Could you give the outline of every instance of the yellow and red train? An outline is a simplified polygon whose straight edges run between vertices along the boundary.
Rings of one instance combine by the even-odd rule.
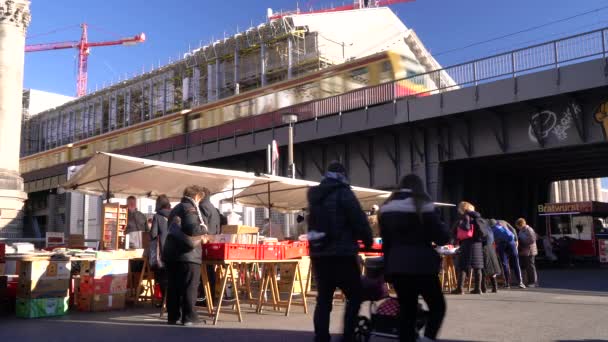
[[[34,180],[38,170],[61,168],[64,173],[67,165],[86,160],[98,151],[122,153],[137,156],[143,156],[153,153],[224,138],[281,125],[281,113],[287,111],[299,113],[301,120],[311,119],[319,115],[359,108],[368,104],[389,101],[397,97],[428,94],[433,87],[429,76],[413,76],[426,73],[423,66],[415,60],[390,51],[386,51],[320,70],[296,79],[289,80],[256,89],[190,109],[177,112],[58,147],[21,158],[20,170],[23,175],[30,174]],[[365,99],[357,90],[368,87],[375,87]]]

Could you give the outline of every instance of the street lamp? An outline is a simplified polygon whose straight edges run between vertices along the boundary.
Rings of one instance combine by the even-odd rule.
[[[288,130],[288,173],[291,178],[295,178],[295,168],[293,148],[293,128],[294,124],[298,122],[298,115],[293,113],[284,113],[282,116],[282,122],[289,125]]]

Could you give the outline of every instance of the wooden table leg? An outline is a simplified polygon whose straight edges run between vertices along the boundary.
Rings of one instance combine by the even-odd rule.
[[[266,279],[267,279],[264,273],[263,272],[260,282],[260,294],[258,300],[258,304],[256,310],[257,313],[261,313],[262,311],[263,302],[264,298],[264,294],[268,285]]]
[[[213,310],[214,310],[211,290],[210,288],[209,277],[207,271],[207,265],[202,264],[204,265],[201,265],[201,279],[203,286],[203,287],[207,302],[207,309],[209,316],[213,315]]]
[[[233,288],[234,295],[236,300],[236,310],[238,315],[239,321],[240,322],[244,321],[242,319],[240,303],[238,289],[238,284],[237,286],[238,281],[234,275],[234,268],[232,263],[230,263],[228,267],[228,273],[232,280]]]
[[[218,306],[216,310],[213,322],[213,325],[217,325],[217,323],[220,313],[223,302],[227,284],[228,280],[228,274],[226,273],[225,272],[223,280],[222,278],[222,284],[219,302],[218,301]]]
[[[271,264],[271,279],[270,279],[272,287],[273,295],[273,302],[275,311],[280,311],[280,305],[279,307],[280,299],[280,293],[277,278],[277,265],[275,264]]]
[[[306,298],[306,294],[307,288],[304,288],[305,283],[304,283],[300,268],[300,263],[298,262],[296,269],[297,275],[301,290],[302,300],[303,300],[304,312],[306,314],[308,314],[308,308]]]
[[[295,285],[295,282],[298,276],[299,270],[299,264],[298,262],[295,266],[294,273],[292,278],[290,282],[291,285],[289,289],[288,299],[285,316],[287,317],[289,314],[292,302],[293,297],[293,293]]]

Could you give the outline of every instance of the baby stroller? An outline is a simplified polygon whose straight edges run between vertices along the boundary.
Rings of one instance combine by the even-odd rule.
[[[365,258],[364,265],[365,272],[362,280],[365,294],[364,303],[369,303],[368,309],[366,315],[359,316],[359,320],[355,332],[356,341],[370,341],[372,335],[384,338],[399,339],[399,304],[396,297],[389,294],[388,288],[384,278],[384,262],[383,257]],[[426,324],[428,311],[424,310],[419,302],[416,328],[418,333]]]

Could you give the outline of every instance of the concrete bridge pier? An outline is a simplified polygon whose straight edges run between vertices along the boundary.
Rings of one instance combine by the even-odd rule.
[[[0,236],[19,236],[22,232],[22,211],[23,203],[27,197],[23,185],[23,180],[19,173],[19,150],[21,126],[24,59],[25,34],[30,21],[29,0],[0,0],[0,162]]]

